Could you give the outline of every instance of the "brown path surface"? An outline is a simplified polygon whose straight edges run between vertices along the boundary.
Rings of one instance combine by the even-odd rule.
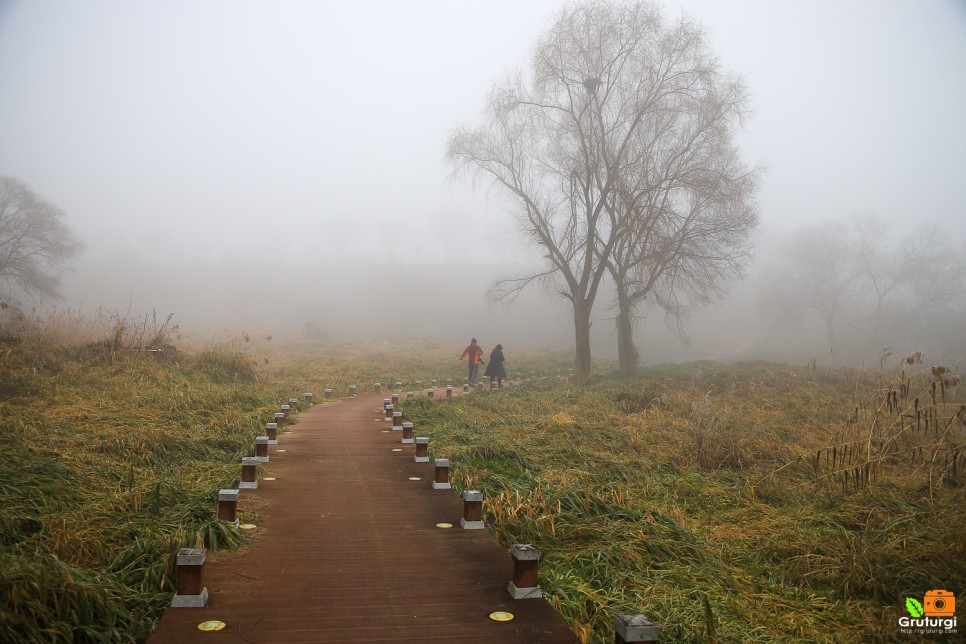
[[[513,600],[505,589],[512,576],[512,561],[487,530],[461,530],[462,501],[454,490],[432,490],[433,463],[414,463],[414,446],[400,444],[401,431],[382,432],[391,424],[382,420],[382,394],[318,405],[301,415],[290,433],[279,434],[279,445],[269,447],[271,462],[261,467],[258,490],[242,490],[238,510],[256,510],[260,516],[257,538],[249,550],[211,555],[205,567],[205,584],[210,594],[207,607],[167,609],[148,641],[154,644],[173,642],[242,642],[262,644],[273,642],[442,642],[499,643],[576,642],[576,636],[544,599]],[[207,620],[222,620],[227,626],[219,632],[200,632],[196,625]],[[516,616],[511,622],[494,622],[487,617],[492,611],[510,611]],[[438,522],[453,523],[453,529],[436,528]],[[276,481],[263,481],[262,476],[276,476]]]

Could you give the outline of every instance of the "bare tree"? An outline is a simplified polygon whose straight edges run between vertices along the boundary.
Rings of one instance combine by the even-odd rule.
[[[823,322],[827,340],[833,353],[839,349],[843,328],[849,319],[848,310],[850,304],[861,292],[851,248],[844,230],[829,223],[801,230],[783,251],[781,263],[775,266],[770,272],[772,280],[770,295],[774,305],[788,313],[796,310],[800,314],[814,314],[819,316]]]
[[[8,177],[0,177],[0,279],[5,287],[5,293],[0,290],[0,297],[10,297],[17,293],[39,296],[56,297],[58,293],[59,276],[66,262],[78,256],[84,246],[62,222],[63,211],[39,197],[24,182]]]
[[[706,55],[698,27],[685,20],[666,25],[658,7],[647,3],[623,4],[594,2],[565,9],[537,45],[528,74],[516,74],[492,87],[480,126],[458,129],[450,139],[447,156],[456,169],[500,188],[508,197],[525,237],[544,251],[545,268],[533,274],[500,282],[495,290],[497,298],[511,300],[521,289],[536,280],[543,280],[571,303],[574,316],[577,377],[590,374],[590,315],[616,246],[636,248],[634,240],[625,236],[637,231],[632,189],[641,185],[636,177],[646,156],[645,143],[654,138],[641,130],[671,120],[669,112],[680,109],[681,97],[691,95],[700,76],[713,61]],[[683,272],[687,265],[680,261],[674,265]],[[627,208],[618,202],[628,200]]]
[[[618,352],[622,371],[632,372],[637,367],[638,353],[633,340],[635,309],[645,304],[663,309],[669,321],[674,321],[683,340],[683,319],[695,304],[706,304],[725,292],[730,281],[740,276],[751,255],[751,237],[759,220],[753,200],[762,170],[742,164],[732,138],[733,129],[740,123],[744,110],[744,91],[738,79],[721,76],[713,59],[701,43],[701,31],[694,29],[680,54],[689,58],[687,90],[666,95],[664,109],[647,113],[633,142],[632,165],[622,174],[616,199],[611,202],[622,232],[608,265],[616,289]]]

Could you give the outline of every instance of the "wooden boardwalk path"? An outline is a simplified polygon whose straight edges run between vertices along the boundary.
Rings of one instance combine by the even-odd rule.
[[[459,524],[464,504],[454,490],[432,490],[433,463],[414,463],[414,445],[402,445],[399,434],[383,421],[383,395],[369,395],[315,406],[302,414],[289,433],[280,434],[261,475],[277,478],[269,482],[260,477],[258,490],[242,490],[238,510],[257,512],[260,517],[253,546],[243,551],[212,554],[205,565],[205,585],[211,595],[205,608],[168,608],[148,641],[152,644],[195,642],[245,642],[251,644],[307,642],[388,642],[549,643],[578,641],[572,631],[544,599],[513,600],[505,590],[514,570],[509,556],[487,530],[462,530]],[[203,633],[197,626],[208,619],[225,622],[224,630]],[[513,621],[497,622],[487,616],[496,610],[514,613]],[[453,523],[452,530],[435,527],[439,522]]]

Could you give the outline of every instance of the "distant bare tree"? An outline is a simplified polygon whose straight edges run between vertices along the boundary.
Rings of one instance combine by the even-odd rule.
[[[914,237],[897,240],[895,254],[901,254],[904,278],[902,298],[891,312],[891,325],[883,325],[887,332],[905,331],[906,335],[914,337],[928,334],[940,319],[952,316],[961,316],[966,310],[966,244],[961,242],[958,246],[952,241],[947,233],[937,226],[926,226]]]
[[[861,290],[857,277],[857,271],[844,230],[829,223],[801,230],[782,252],[782,262],[771,270],[773,302],[787,313],[796,310],[803,314],[811,313],[818,315],[823,323],[827,340],[832,351],[839,349],[842,329],[846,321],[848,306]]]
[[[8,177],[0,177],[0,280],[5,288],[0,291],[0,299],[8,298],[17,293],[54,297],[58,296],[59,276],[66,262],[78,256],[84,245],[74,237],[62,221],[63,211],[39,197],[24,182]]]
[[[594,2],[565,9],[537,46],[528,75],[517,74],[495,84],[484,107],[483,122],[476,128],[459,128],[450,139],[447,156],[456,169],[496,186],[509,198],[524,236],[544,251],[545,269],[529,275],[500,282],[494,290],[499,299],[511,299],[534,280],[543,280],[573,305],[576,355],[575,372],[580,379],[590,374],[590,317],[597,295],[618,246],[630,257],[646,257],[650,251],[641,248],[643,199],[659,188],[637,176],[649,159],[648,144],[666,146],[677,134],[674,112],[701,102],[692,98],[704,91],[718,70],[701,37],[701,30],[685,19],[666,25],[657,6],[646,3],[622,4]],[[665,261],[683,276],[690,266],[674,248],[673,226],[667,225],[653,235],[666,237],[655,243],[666,255],[649,262]],[[667,220],[682,212],[668,207],[660,213]],[[625,269],[629,279],[639,278],[633,266]],[[683,281],[665,280],[683,289]]]

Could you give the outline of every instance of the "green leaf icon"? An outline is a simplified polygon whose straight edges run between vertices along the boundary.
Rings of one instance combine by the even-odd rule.
[[[922,616],[924,612],[922,604],[917,600],[913,598],[906,598],[906,607],[909,613],[913,618],[917,618]]]

